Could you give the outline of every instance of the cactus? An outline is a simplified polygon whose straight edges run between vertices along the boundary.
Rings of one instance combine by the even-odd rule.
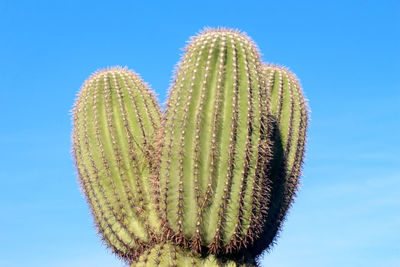
[[[225,266],[256,265],[256,258],[273,243],[298,188],[304,149],[308,114],[301,88],[296,78],[285,68],[262,64],[258,49],[251,39],[238,31],[223,29],[207,29],[190,41],[178,66],[165,111],[161,110],[151,90],[134,72],[118,67],[100,71],[91,76],[83,85],[74,107],[73,151],[81,184],[104,242],[120,257],[135,266]]]

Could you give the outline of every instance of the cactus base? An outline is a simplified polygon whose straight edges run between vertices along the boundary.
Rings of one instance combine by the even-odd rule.
[[[151,249],[145,252],[141,255],[137,261],[131,263],[131,267],[159,266],[194,266],[217,267],[222,266],[226,267],[247,266],[256,266],[255,261],[250,259],[245,262],[240,263],[240,261],[227,259],[219,258],[214,255],[203,255],[187,250],[177,247],[169,243],[165,243],[163,244],[157,244]]]

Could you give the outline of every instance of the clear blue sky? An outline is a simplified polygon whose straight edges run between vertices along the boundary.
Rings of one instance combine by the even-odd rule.
[[[289,66],[301,80],[312,110],[302,188],[285,224],[277,245],[262,259],[263,266],[291,267],[314,266],[334,267],[373,266],[391,267],[400,266],[400,4],[397,0],[309,1],[245,1],[188,1],[0,1],[0,210],[0,267],[24,266],[37,267],[81,267],[124,266],[99,243],[85,200],[80,192],[70,153],[71,118],[69,113],[76,94],[84,80],[97,69],[115,65],[127,66],[139,73],[157,92],[161,101],[165,100],[173,68],[186,41],[205,26],[224,26],[238,28],[248,33],[258,44],[266,61]]]

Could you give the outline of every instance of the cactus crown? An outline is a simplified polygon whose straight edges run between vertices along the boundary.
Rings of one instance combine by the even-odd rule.
[[[105,242],[117,255],[136,265],[188,266],[184,264],[212,266],[254,264],[256,257],[271,245],[294,198],[298,185],[304,151],[308,113],[300,85],[295,76],[284,68],[262,63],[258,49],[251,39],[238,31],[223,29],[207,29],[190,40],[178,65],[165,110],[161,111],[151,90],[134,72],[118,67],[96,72],[83,84],[74,107],[73,150],[81,184],[91,208],[98,229]]]

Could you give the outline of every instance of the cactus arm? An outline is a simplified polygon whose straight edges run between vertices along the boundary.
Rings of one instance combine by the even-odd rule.
[[[189,245],[197,252],[205,245],[214,253],[225,250],[229,253],[236,251],[249,240],[255,238],[253,232],[248,229],[261,221],[261,210],[257,206],[267,195],[262,193],[260,188],[254,189],[262,184],[263,176],[255,173],[259,168],[259,157],[265,157],[265,153],[260,153],[261,149],[265,150],[268,144],[265,140],[265,130],[261,131],[261,122],[268,123],[267,114],[261,112],[268,100],[263,92],[263,75],[258,51],[249,38],[237,32],[212,30],[201,34],[192,40],[187,49],[187,55],[180,65],[176,80],[171,92],[166,114],[165,143],[161,159],[160,184],[165,185],[166,206],[168,222],[175,240],[178,244]],[[261,136],[265,145],[260,146]],[[253,201],[254,196],[258,201]]]
[[[81,172],[81,181],[89,201],[92,205],[93,214],[98,218],[97,224],[103,232],[103,237],[107,243],[112,244],[112,247],[117,248],[117,253],[127,253],[129,250],[128,242],[129,230],[124,221],[113,219],[122,217],[117,212],[121,212],[120,207],[113,204],[117,201],[110,196],[106,194],[107,188],[111,185],[106,185],[104,180],[100,177],[105,176],[104,171],[96,165],[95,161],[99,156],[100,152],[95,150],[97,144],[94,140],[95,132],[93,120],[88,119],[88,113],[93,110],[91,103],[93,100],[92,92],[96,90],[93,88],[99,84],[98,79],[92,79],[84,88],[81,93],[80,100],[77,106],[75,116],[75,125],[74,142],[76,159],[78,168],[85,171],[87,175]]]
[[[117,254],[124,258],[133,259],[142,252],[156,233],[160,231],[158,216],[151,217],[155,205],[151,197],[152,185],[149,178],[151,172],[145,151],[147,150],[145,138],[150,138],[155,131],[153,126],[157,124],[155,115],[152,123],[143,101],[138,104],[137,98],[146,99],[151,104],[151,95],[145,87],[139,89],[127,81],[134,73],[118,68],[97,72],[83,86],[75,108],[74,117],[74,152],[82,186],[93,211],[96,223],[106,242]],[[159,114],[156,109],[152,114]]]
[[[88,144],[87,120],[87,116],[84,116],[87,111],[87,103],[88,96],[86,91],[82,90],[80,93],[79,100],[75,105],[73,138],[75,161],[79,175],[81,185],[84,190],[86,196],[96,223],[99,232],[104,233],[103,238],[106,243],[118,254],[126,253],[129,249],[121,239],[119,235],[121,228],[117,223],[112,223],[109,219],[112,215],[113,211],[109,207],[112,205],[108,205],[109,200],[103,197],[102,192],[104,192],[101,183],[94,182],[99,180],[98,173],[95,168],[93,171],[91,167],[92,156],[89,150],[85,149],[82,145],[84,143]],[[94,80],[90,80],[85,83],[83,88],[93,86]]]
[[[283,217],[293,198],[297,187],[300,174],[300,170],[303,159],[303,155],[305,140],[305,132],[308,120],[306,104],[298,81],[294,75],[284,68],[278,68],[279,75],[284,77],[282,101],[280,114],[274,114],[275,116],[279,116],[278,121],[279,124],[278,129],[282,144],[284,153],[285,177],[286,175],[285,181],[287,185],[286,190],[284,207],[280,217]]]
[[[274,119],[275,128],[273,136],[274,142],[273,156],[271,161],[269,174],[271,181],[271,199],[268,207],[269,209],[261,238],[256,241],[252,253],[256,256],[266,249],[271,247],[275,240],[287,212],[294,199],[299,183],[305,143],[306,131],[308,120],[308,115],[306,103],[301,88],[297,79],[291,72],[284,68],[270,65],[264,66],[264,76],[268,85],[267,88],[271,93],[271,114]]]

